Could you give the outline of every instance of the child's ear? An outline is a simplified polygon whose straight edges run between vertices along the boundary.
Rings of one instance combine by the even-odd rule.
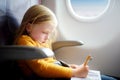
[[[32,27],[30,23],[28,23],[26,27],[26,31],[29,33],[31,33]]]

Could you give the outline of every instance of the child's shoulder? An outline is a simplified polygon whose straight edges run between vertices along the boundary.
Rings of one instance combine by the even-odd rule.
[[[21,35],[19,38],[19,40],[32,40],[30,36],[26,35]]]
[[[26,35],[23,35],[19,37],[17,43],[21,43],[19,44],[26,43],[34,43],[34,42],[30,36]]]

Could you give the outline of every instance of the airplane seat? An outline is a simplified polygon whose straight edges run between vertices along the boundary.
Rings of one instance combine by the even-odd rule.
[[[5,79],[20,80],[25,80],[23,75],[16,64],[15,60],[26,59],[30,59],[41,58],[45,58],[51,56],[53,56],[54,55],[51,50],[51,54],[48,55],[45,51],[50,49],[40,48],[42,49],[37,48],[22,46],[13,45],[13,41],[16,29],[20,26],[19,25],[20,19],[17,18],[18,16],[22,14],[22,10],[23,10],[23,14],[24,13],[26,9],[35,4],[37,3],[32,3],[33,0],[21,0],[15,3],[11,2],[14,0],[0,0],[0,67],[1,79],[7,80]],[[69,46],[73,46],[82,45],[82,43],[81,42],[73,41],[58,41],[53,44],[53,48],[54,52],[55,50],[60,48],[62,47]],[[20,8],[17,7],[16,8],[16,4],[18,4],[17,6],[19,6]],[[19,10],[21,8],[20,12],[21,11],[20,13]],[[44,80],[46,79],[42,79],[40,80]],[[10,6],[11,4],[12,6],[12,7]],[[25,7],[22,6],[27,6]],[[29,79],[30,80],[33,78]],[[17,13],[17,16],[16,15]]]
[[[12,45],[14,36],[14,33],[18,26],[18,24],[17,20],[14,18],[15,17],[7,12],[5,7],[3,3],[3,7],[1,4],[0,7],[0,48],[2,48],[2,46],[8,45]],[[12,67],[14,63],[12,62],[14,61],[5,61],[0,59],[0,73],[2,74],[1,79],[6,79],[10,78],[13,74],[11,74],[15,71],[13,71],[15,68],[15,66],[13,70],[12,68],[14,67]],[[2,56],[2,52],[0,50],[0,52]],[[3,56],[0,57],[1,59],[2,57]],[[14,75],[16,76],[15,73]]]
[[[18,46],[12,45],[13,43],[13,41],[16,29],[19,27],[19,22],[17,18],[20,14],[25,12],[25,11],[29,6],[33,5],[32,0],[22,0],[18,1],[18,3],[13,3],[15,2],[12,0],[0,0],[0,69],[1,77],[0,79],[4,79],[5,80],[9,79],[16,80],[23,80],[23,75],[22,75],[20,70],[19,70],[17,65],[16,64],[15,60],[20,59],[26,59],[39,58],[36,56],[38,56],[41,58],[47,57],[48,56],[43,54],[40,56],[39,55],[37,54],[42,52],[36,48],[26,47],[22,46]],[[23,10],[23,7],[22,8],[20,13],[17,13],[20,11],[16,8],[21,7],[21,6],[25,6]],[[31,55],[26,53],[34,53],[37,55],[29,56],[29,55]],[[17,4],[19,5],[17,5],[18,7],[16,7],[16,4]],[[21,55],[16,55],[19,54],[22,53]],[[24,52],[26,54],[28,55],[25,55],[24,55]],[[17,16],[15,15],[16,13],[17,15]],[[21,4],[24,3],[26,4]],[[16,11],[17,9],[18,11]],[[44,54],[44,51],[43,52]]]
[[[1,52],[0,56],[2,56],[0,58],[0,72],[2,75],[1,74],[1,79],[5,79],[3,80],[10,79],[11,79],[16,80],[15,79],[15,77],[19,77],[17,76],[18,74],[19,73],[15,74],[14,73],[14,71],[17,70],[17,67],[14,66],[15,62],[14,64],[14,61],[8,60],[4,60],[3,56],[2,58],[3,55],[1,54],[5,54],[6,53],[1,53],[5,51],[1,51],[3,48],[3,46],[7,46],[10,45],[8,46],[12,45],[14,37],[15,30],[17,29],[19,24],[18,23],[16,19],[10,12],[6,11],[6,7],[5,5],[6,3],[4,4],[5,1],[2,0],[0,5],[0,54]],[[5,56],[9,56],[10,55],[5,55]],[[14,79],[13,78],[13,74],[14,76]],[[6,48],[5,50],[7,50]]]

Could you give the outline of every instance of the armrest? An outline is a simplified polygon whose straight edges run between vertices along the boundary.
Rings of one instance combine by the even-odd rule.
[[[4,45],[6,46],[0,46],[0,60],[17,60],[22,59],[20,60],[25,59],[31,59],[44,58],[53,56],[54,54],[52,50],[47,48],[37,48],[35,47],[21,46],[12,45],[14,46],[8,46]]]
[[[53,51],[54,51],[60,48],[70,46],[79,46],[83,45],[83,43],[78,41],[57,41],[52,44]]]

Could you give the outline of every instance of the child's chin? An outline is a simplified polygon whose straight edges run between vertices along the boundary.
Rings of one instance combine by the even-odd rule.
[[[40,42],[45,43],[47,41],[42,41]]]

